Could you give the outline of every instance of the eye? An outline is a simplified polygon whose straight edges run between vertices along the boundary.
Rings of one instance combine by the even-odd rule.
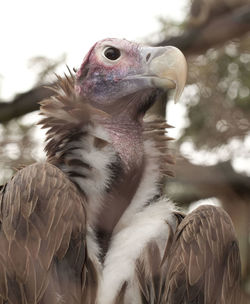
[[[116,59],[120,58],[121,54],[120,50],[114,47],[107,47],[104,51],[103,53],[106,58],[113,61],[118,60]]]

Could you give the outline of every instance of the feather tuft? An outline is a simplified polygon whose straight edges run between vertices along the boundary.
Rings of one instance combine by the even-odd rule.
[[[153,117],[147,117],[143,124],[143,135],[144,141],[149,140],[153,142],[158,153],[152,157],[156,157],[160,165],[160,170],[162,174],[167,176],[174,177],[175,175],[169,166],[175,164],[175,159],[173,155],[169,154],[168,142],[174,139],[168,136],[167,135],[167,129],[172,127],[164,120],[160,118],[152,116]]]
[[[57,82],[55,86],[47,87],[56,94],[51,97],[40,102],[40,115],[44,116],[39,123],[43,128],[48,129],[46,135],[46,143],[45,150],[49,161],[55,164],[58,153],[62,155],[64,147],[71,141],[73,136],[78,139],[83,135],[81,130],[88,129],[89,125],[94,125],[97,116],[103,116],[107,114],[92,107],[86,99],[78,96],[75,90],[75,76],[71,70],[67,67],[68,71],[68,74],[64,74],[64,78],[56,74]]]

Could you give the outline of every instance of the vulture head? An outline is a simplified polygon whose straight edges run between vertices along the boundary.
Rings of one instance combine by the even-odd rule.
[[[184,87],[186,78],[186,60],[182,53],[175,47],[149,47],[130,42],[126,40],[114,39],[105,39],[95,44],[90,50],[77,73],[76,88],[77,93],[89,100],[93,106],[109,114],[114,118],[115,116],[124,117],[128,120],[140,121],[144,114],[156,99],[156,97],[167,89],[176,87],[175,99],[178,99]]]
[[[185,85],[187,69],[186,61],[184,55],[176,48],[171,46],[163,47],[153,47],[143,46],[136,43],[125,40],[108,38],[98,42],[90,49],[76,75],[75,90],[78,95],[88,101],[90,105],[106,115],[97,115],[98,123],[101,123],[109,131],[113,144],[120,155],[124,163],[134,163],[135,159],[135,153],[139,154],[137,160],[140,159],[140,153],[142,141],[141,135],[142,125],[144,115],[156,100],[167,90],[176,87],[175,100],[179,98]]]

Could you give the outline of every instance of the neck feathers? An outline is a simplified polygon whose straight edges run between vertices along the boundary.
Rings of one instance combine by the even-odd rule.
[[[57,84],[50,89],[56,93],[52,97],[41,102],[41,115],[46,116],[40,122],[43,128],[48,129],[47,133],[45,150],[49,161],[53,162],[62,161],[62,157],[66,146],[71,142],[76,142],[87,133],[90,126],[94,126],[96,123],[95,119],[98,115],[107,116],[107,114],[90,106],[89,102],[85,99],[77,95],[75,91],[75,76],[70,72],[70,75],[63,78],[57,75]]]
[[[90,212],[90,217],[96,218],[95,213],[99,212],[103,196],[110,191],[115,180],[125,174],[124,165],[120,152],[116,148],[112,141],[112,134],[98,122],[111,119],[108,114],[91,106],[88,100],[78,96],[75,91],[75,76],[70,71],[70,75],[63,78],[57,76],[58,80],[57,85],[51,89],[55,92],[55,95],[41,103],[41,113],[44,117],[40,123],[42,127],[48,129],[47,134],[45,151],[47,155],[48,161],[60,168],[78,187],[85,195],[89,200],[91,196]],[[156,163],[159,170],[157,182],[165,175],[173,175],[168,165],[174,163],[173,159],[167,151],[167,143],[169,139],[166,135],[166,130],[169,126],[165,121],[151,118],[143,123],[141,128],[142,136],[141,150],[143,154],[144,166],[148,164]]]

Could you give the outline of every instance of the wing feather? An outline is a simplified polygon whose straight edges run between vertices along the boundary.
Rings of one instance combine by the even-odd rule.
[[[138,261],[137,260],[136,274],[140,291],[142,303],[173,304],[185,304],[189,303],[202,304],[224,304],[228,303],[233,304],[240,303],[240,263],[239,250],[232,221],[223,209],[212,206],[201,206],[191,213],[184,217],[180,214],[175,214],[177,227],[175,233],[170,225],[166,223],[169,227],[169,236],[161,260],[159,253],[159,239],[149,244]]]
[[[81,284],[81,277],[85,263],[86,254],[85,241],[86,227],[85,204],[84,198],[66,176],[56,167],[48,163],[31,165],[19,171],[8,184],[2,187],[0,195],[1,211],[0,254],[0,303],[6,301],[12,304],[22,304],[48,303],[58,303],[58,297],[67,303],[80,303],[81,292],[83,288]]]
[[[203,206],[198,208],[190,214],[185,217],[178,227],[170,250],[166,261],[168,270],[166,274],[165,288],[167,292],[167,303],[239,303],[240,289],[240,263],[239,250],[232,222],[229,217],[223,209],[212,206]]]

